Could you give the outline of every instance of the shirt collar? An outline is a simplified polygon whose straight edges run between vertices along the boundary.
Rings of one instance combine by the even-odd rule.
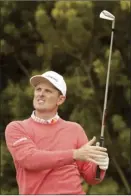
[[[35,121],[42,124],[53,124],[58,121],[59,117],[58,113],[56,113],[56,114],[53,118],[46,120],[40,118],[36,116],[35,115],[35,111],[33,111],[31,115],[31,118]]]

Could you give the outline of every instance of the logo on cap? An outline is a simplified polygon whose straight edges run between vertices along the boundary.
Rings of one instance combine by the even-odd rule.
[[[50,78],[56,81],[57,82],[59,81],[55,78],[49,75],[45,76],[49,78]]]

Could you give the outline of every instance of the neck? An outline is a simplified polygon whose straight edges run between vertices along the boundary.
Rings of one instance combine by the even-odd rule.
[[[51,119],[52,118],[56,115],[57,111],[53,112],[42,112],[35,110],[35,116],[42,119],[47,120]]]

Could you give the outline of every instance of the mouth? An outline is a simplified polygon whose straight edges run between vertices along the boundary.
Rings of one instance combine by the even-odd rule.
[[[37,103],[44,103],[45,101],[41,99],[36,100],[39,102]]]

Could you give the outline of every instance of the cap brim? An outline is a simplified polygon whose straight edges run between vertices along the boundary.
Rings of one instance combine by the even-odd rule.
[[[45,78],[40,75],[37,75],[30,78],[30,84],[34,87],[35,87],[40,83],[47,81],[50,82],[49,80]]]

